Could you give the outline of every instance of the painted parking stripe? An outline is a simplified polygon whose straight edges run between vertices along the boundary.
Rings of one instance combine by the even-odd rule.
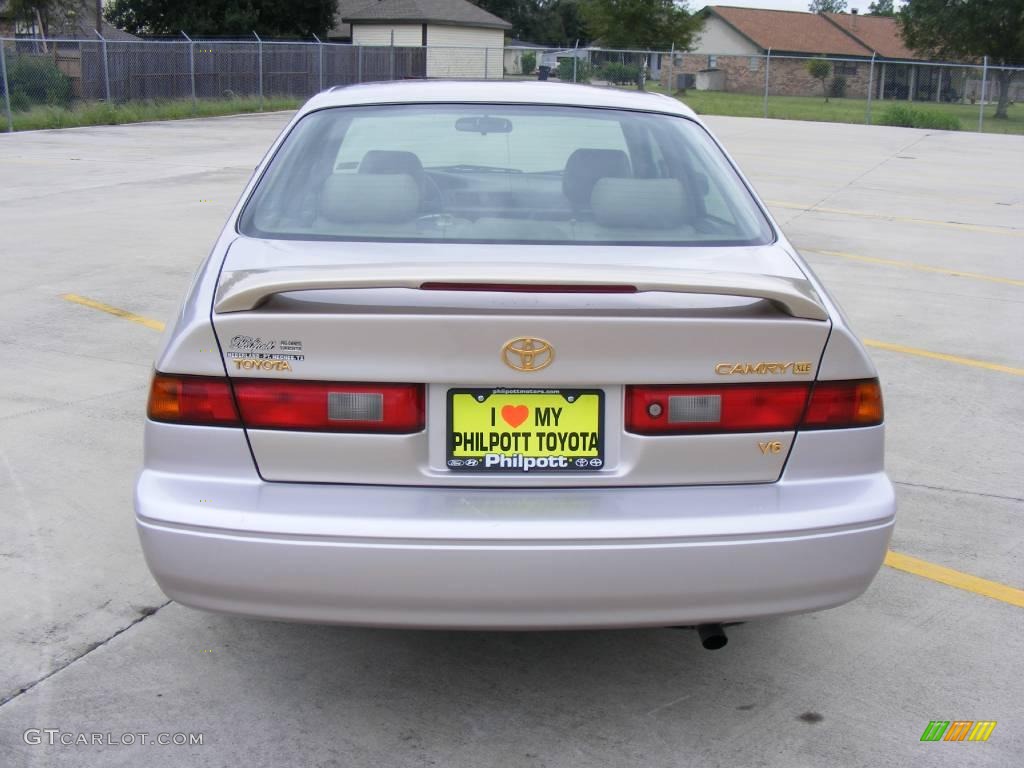
[[[1024,287],[1024,280],[1015,279],[984,274],[951,269],[910,262],[866,256],[846,252],[808,248],[799,249],[804,252],[836,257],[868,263],[910,269],[927,272],[1004,284],[1020,287]]]
[[[1024,230],[1011,227],[985,225],[897,216],[894,215],[847,209],[843,209],[780,201],[766,200],[767,206],[800,211],[807,213],[824,213],[895,222],[946,228],[1016,237],[1024,237]]]
[[[1015,367],[969,358],[875,340],[866,339],[862,340],[866,346],[893,352],[932,359],[1019,376],[1024,376],[1024,368]]]
[[[163,331],[166,325],[161,321],[149,318],[85,297],[76,294],[68,293],[61,296],[65,300],[119,317],[144,326],[157,331]]]
[[[976,594],[985,596],[1018,607],[1024,608],[1024,590],[996,582],[984,579],[907,555],[889,550],[885,559],[885,565],[895,569]]]
[[[973,576],[903,554],[890,551],[886,554],[885,563],[889,567],[916,575],[924,578],[1008,603],[1020,607],[1024,607],[1024,590],[1019,589]],[[62,298],[145,326],[154,330],[161,331],[165,328],[163,322],[142,316],[90,299],[73,294],[64,294]],[[1024,370],[1011,369],[1023,374]],[[875,345],[883,344],[877,341]]]

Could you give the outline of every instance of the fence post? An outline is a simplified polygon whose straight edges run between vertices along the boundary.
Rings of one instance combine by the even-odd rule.
[[[983,132],[984,116],[985,96],[987,81],[988,58],[987,54],[983,60],[983,76],[979,101],[979,106],[978,131]]]
[[[667,92],[670,96],[676,92],[673,81],[674,71],[674,42],[670,46],[667,80]]]
[[[768,47],[765,63],[765,74],[764,97],[764,117],[768,119],[769,113],[768,108],[770,76],[771,48]]]
[[[313,37],[317,42],[319,59],[318,63],[319,77],[319,91],[324,91],[323,64],[323,43],[314,32]]]
[[[362,52],[362,48],[361,44],[356,46],[357,52],[357,83],[362,83],[363,56]]]
[[[105,99],[108,104],[111,102],[111,97],[109,71],[109,62],[108,57],[107,42],[98,30],[93,30],[100,40],[103,60],[104,81],[105,91]]]
[[[4,40],[0,38],[0,76],[2,76],[2,82],[4,90],[5,114],[6,112],[7,128],[8,132],[13,133],[13,120],[11,108],[9,87],[6,68],[4,44]]]
[[[395,81],[395,59],[394,36],[394,32],[392,28],[390,35],[390,46],[389,50],[390,56],[390,80]]]
[[[264,109],[263,75],[262,41],[257,33],[253,31],[254,36],[258,42],[258,46],[257,50],[258,54],[258,85],[260,109],[261,113]]]
[[[874,83],[873,77],[875,64],[876,53],[873,50],[870,66],[866,109],[865,122],[866,126],[871,124],[871,113]]]
[[[189,43],[190,83],[191,81],[191,95],[193,110],[194,114],[196,111],[196,93],[195,70],[194,47],[194,43],[190,37],[181,29],[181,33]]]

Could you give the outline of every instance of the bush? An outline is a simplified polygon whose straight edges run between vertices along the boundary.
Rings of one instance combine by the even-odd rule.
[[[882,125],[942,130],[960,130],[961,126],[958,118],[952,115],[926,111],[902,105],[891,105],[884,110],[877,122]]]
[[[640,67],[627,64],[612,62],[608,62],[597,69],[597,77],[610,83],[621,85],[636,84],[640,75]]]
[[[829,96],[837,98],[843,98],[846,94],[847,82],[846,78],[838,74],[831,82],[829,90]]]
[[[521,70],[523,75],[531,75],[535,70],[537,62],[536,53],[529,51],[523,53],[521,57]]]
[[[832,71],[831,65],[827,60],[820,58],[814,58],[807,61],[805,67],[811,78],[821,81],[825,101],[828,102],[829,94],[826,82]]]
[[[570,57],[558,59],[558,78],[564,81],[573,82],[574,58]],[[576,60],[576,72],[575,81],[578,83],[589,83],[592,76],[592,72],[590,64],[584,60]]]
[[[893,105],[886,108],[879,119],[879,123],[885,125],[943,130],[961,130],[961,125],[959,119],[952,115],[922,110],[900,105]]]
[[[8,60],[7,72],[12,108],[21,111],[26,111],[34,105],[45,105],[66,107],[72,100],[71,80],[49,59],[43,56],[17,55]]]

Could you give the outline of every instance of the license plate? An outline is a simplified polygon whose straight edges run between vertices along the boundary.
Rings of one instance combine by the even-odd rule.
[[[571,472],[600,470],[604,465],[603,442],[603,391],[574,389],[490,389],[452,389],[448,391],[447,467],[453,471],[492,472]]]

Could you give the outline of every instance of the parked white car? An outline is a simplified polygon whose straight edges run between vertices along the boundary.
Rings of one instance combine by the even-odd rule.
[[[721,647],[726,623],[834,607],[863,593],[881,566],[894,523],[894,493],[883,467],[883,410],[877,372],[838,308],[705,126],[679,101],[654,94],[539,82],[402,82],[332,89],[313,98],[298,112],[260,164],[165,335],[154,375],[145,433],[145,465],[135,489],[138,528],[148,565],[166,595],[187,606],[259,617],[375,626],[515,629],[698,626],[706,647]]]

